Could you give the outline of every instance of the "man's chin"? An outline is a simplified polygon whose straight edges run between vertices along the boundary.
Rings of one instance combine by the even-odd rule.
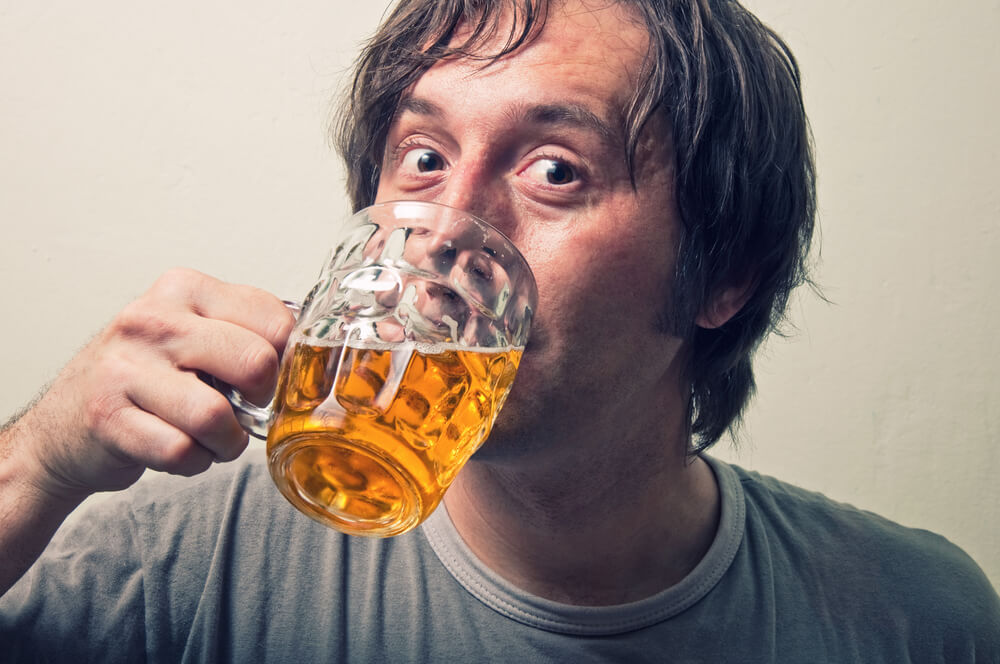
[[[511,460],[523,456],[533,448],[531,438],[527,432],[517,426],[514,420],[514,413],[509,413],[505,411],[499,416],[488,437],[471,458],[475,461],[496,461]],[[508,417],[504,418],[505,413]]]

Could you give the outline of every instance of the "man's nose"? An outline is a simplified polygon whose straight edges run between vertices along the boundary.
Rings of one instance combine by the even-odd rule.
[[[509,237],[516,233],[517,222],[514,212],[509,187],[501,174],[493,173],[487,165],[480,163],[463,163],[453,169],[444,189],[436,201],[472,214],[498,229]]]

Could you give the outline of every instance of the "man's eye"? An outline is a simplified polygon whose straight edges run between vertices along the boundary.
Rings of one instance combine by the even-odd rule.
[[[575,181],[577,176],[572,167],[561,161],[554,159],[543,158],[535,161],[524,170],[523,174],[550,185],[554,185],[558,186],[567,185]]]
[[[432,150],[425,148],[415,148],[408,151],[403,157],[402,164],[402,169],[413,170],[422,173],[443,170],[445,166],[444,159],[437,153]]]

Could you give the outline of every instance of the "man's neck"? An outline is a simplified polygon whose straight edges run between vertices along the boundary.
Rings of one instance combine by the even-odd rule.
[[[639,600],[676,584],[694,568],[708,550],[717,530],[720,507],[718,487],[712,469],[701,458],[685,459],[682,454],[672,463],[635,463],[626,477],[621,470],[593,463],[585,468],[563,468],[561,472],[514,468],[510,465],[471,462],[458,477],[444,500],[454,526],[475,555],[496,572],[521,589],[550,600],[579,605],[614,605]]]

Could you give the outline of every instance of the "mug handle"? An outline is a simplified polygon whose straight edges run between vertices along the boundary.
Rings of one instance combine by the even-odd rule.
[[[271,418],[273,413],[273,401],[264,407],[258,406],[247,400],[237,389],[225,382],[213,376],[205,376],[204,379],[230,402],[237,420],[243,429],[252,436],[262,440],[266,440]],[[282,300],[285,305],[297,318],[301,311],[302,304],[294,301]]]

